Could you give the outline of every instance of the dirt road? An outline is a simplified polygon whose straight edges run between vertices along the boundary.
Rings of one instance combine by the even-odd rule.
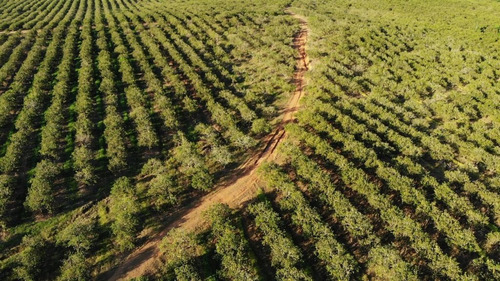
[[[293,120],[299,106],[299,101],[303,95],[304,81],[304,75],[308,68],[308,59],[306,51],[306,44],[308,32],[306,19],[290,12],[290,14],[299,20],[301,29],[295,36],[293,41],[294,47],[298,51],[297,64],[293,79],[296,89],[285,106],[282,110],[282,119],[272,133],[263,140],[263,147],[255,152],[248,160],[236,169],[217,186],[214,191],[208,194],[199,200],[180,209],[177,213],[174,220],[160,232],[136,249],[118,266],[109,280],[126,280],[146,274],[153,271],[159,255],[158,245],[162,238],[173,228],[180,227],[190,230],[195,230],[203,225],[202,212],[215,203],[225,203],[234,208],[238,208],[255,197],[259,179],[256,172],[261,163],[276,158],[276,148],[285,136],[284,126]]]

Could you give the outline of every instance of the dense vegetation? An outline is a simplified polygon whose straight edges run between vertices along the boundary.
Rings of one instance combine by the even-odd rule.
[[[295,89],[293,78],[297,54],[292,42],[300,26],[289,12],[303,16],[308,22],[307,50],[309,63],[304,94],[296,122],[286,125],[287,139],[278,147],[280,158],[274,163],[266,163],[259,168],[261,191],[252,202],[237,211],[219,203],[203,214],[208,227],[196,233],[173,228],[161,242],[162,264],[155,275],[140,279],[199,280],[500,280],[500,23],[500,5],[497,1],[461,0],[428,1],[296,0],[243,1],[227,0],[44,0],[0,0],[0,280],[76,280],[105,279],[125,255],[142,243],[149,232],[159,232],[175,210],[208,193],[226,175],[255,150],[264,136],[270,132],[284,102]]]
[[[265,194],[234,215],[241,218],[256,257],[264,257],[262,269],[278,280],[334,279],[417,280],[495,280],[500,278],[499,241],[499,178],[499,158],[498,69],[498,3],[486,2],[470,7],[465,2],[445,1],[424,4],[420,1],[401,2],[363,1],[295,1],[292,11],[307,16],[311,31],[308,41],[308,52],[311,63],[303,106],[296,123],[287,126],[288,140],[280,146],[281,162],[263,166],[261,170]],[[207,242],[205,248],[210,249],[215,246]],[[282,273],[293,273],[292,279]]]
[[[107,271],[118,262],[121,254],[135,247],[140,230],[155,227],[175,209],[194,196],[209,192],[225,171],[241,161],[270,129],[280,105],[295,88],[289,83],[294,71],[294,50],[291,43],[298,24],[284,12],[286,1],[243,3],[231,1],[167,1],[76,0],[18,1],[0,1],[0,164],[1,279],[39,279],[85,280]],[[56,247],[57,255],[47,254]]]

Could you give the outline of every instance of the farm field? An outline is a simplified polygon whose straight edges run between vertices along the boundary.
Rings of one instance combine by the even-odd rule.
[[[0,280],[500,280],[500,2],[491,0],[393,1],[329,0],[248,0],[0,0]]]

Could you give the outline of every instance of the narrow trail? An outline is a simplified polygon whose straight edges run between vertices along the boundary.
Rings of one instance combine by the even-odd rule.
[[[299,55],[296,60],[297,66],[293,78],[296,89],[282,110],[282,119],[276,127],[274,131],[262,140],[263,147],[255,152],[249,159],[232,172],[232,174],[223,179],[213,191],[197,201],[180,208],[174,215],[173,219],[160,233],[156,234],[126,257],[107,280],[126,280],[150,273],[155,269],[155,265],[158,261],[159,253],[158,245],[162,238],[172,229],[178,227],[193,231],[203,227],[202,213],[215,203],[226,203],[232,208],[238,208],[254,198],[258,188],[259,179],[256,171],[263,162],[276,159],[277,155],[276,147],[286,136],[284,126],[294,120],[294,114],[299,110],[299,102],[303,94],[304,83],[304,75],[308,68],[309,63],[306,51],[306,44],[308,32],[306,19],[287,10],[287,12],[300,22],[300,31],[294,36],[293,45]]]

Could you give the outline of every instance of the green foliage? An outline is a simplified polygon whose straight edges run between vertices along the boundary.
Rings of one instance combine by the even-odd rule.
[[[14,269],[18,278],[25,281],[38,280],[43,269],[42,266],[46,256],[47,244],[43,237],[38,236],[24,236],[22,242],[22,249],[18,257],[19,266]]]
[[[258,134],[265,134],[270,133],[271,129],[272,129],[270,124],[269,121],[261,118],[261,119],[254,120],[252,124],[252,128],[251,129],[253,133]]]
[[[125,177],[121,177],[115,181],[111,190],[110,200],[110,215],[113,220],[111,227],[116,245],[120,251],[128,250],[133,248],[138,225],[138,220],[137,215],[140,209],[134,187],[129,179]]]
[[[209,174],[209,172],[205,170],[200,170],[202,171],[197,171],[192,174],[191,181],[191,185],[196,189],[205,190],[209,190],[213,185],[213,176]]]
[[[91,279],[90,270],[90,265],[82,252],[77,251],[77,252],[71,254],[65,259],[61,268],[61,273],[57,279],[59,281],[82,281]]]
[[[193,263],[194,259],[200,256],[203,252],[203,248],[199,243],[194,233],[188,232],[179,228],[177,228],[170,231],[163,239],[160,245],[160,250],[163,254],[166,260],[166,271],[173,271],[176,280],[190,281],[201,280]]]
[[[53,190],[54,180],[59,173],[60,169],[55,162],[48,160],[42,160],[36,165],[34,175],[30,182],[31,183],[25,203],[26,206],[31,210],[35,212],[39,212],[45,210],[49,212],[53,212],[55,206],[54,205]]]
[[[98,26],[99,32],[98,46],[101,50],[98,56],[98,64],[102,77],[100,84],[100,89],[104,94],[104,102],[106,106],[105,110],[106,114],[104,121],[105,128],[104,135],[106,139],[107,147],[106,152],[108,156],[109,160],[108,166],[109,170],[116,173],[124,169],[126,165],[126,159],[127,155],[126,151],[124,122],[122,117],[119,113],[117,108],[118,104],[118,96],[116,93],[115,76],[111,68],[112,67],[111,56],[108,52],[104,28],[101,22]]]
[[[246,241],[243,236],[240,229],[236,227],[232,219],[231,209],[226,205],[220,204],[216,204],[206,211],[205,217],[211,222],[212,232],[216,240],[216,251],[219,256],[220,254],[222,267],[220,274],[225,278],[236,280],[259,280],[258,274],[255,265],[255,261],[249,257],[250,250]]]
[[[0,224],[2,228],[5,227],[6,221],[8,218],[6,215],[8,210],[7,208],[8,204],[11,199],[12,195],[12,188],[13,181],[12,177],[11,177],[7,175],[0,175]]]
[[[148,192],[149,195],[153,196],[155,206],[159,207],[165,205],[173,205],[177,203],[176,191],[178,190],[178,186],[174,176],[170,174],[160,174],[153,180],[149,183],[149,187]]]
[[[292,239],[286,235],[284,231],[281,228],[279,217],[272,209],[268,202],[263,202],[248,206],[250,213],[254,215],[256,226],[264,233],[264,244],[270,247],[271,251],[271,262],[273,266],[277,267],[277,280],[312,280],[311,276],[305,271],[297,267],[298,264],[302,259],[300,250],[295,246]]]
[[[223,139],[219,131],[215,130],[213,127],[202,124],[198,124],[195,128],[196,132],[197,132],[201,135],[201,139],[203,142],[204,147],[210,147],[210,158],[214,161],[222,166],[229,164],[233,161],[233,156],[231,152],[229,147],[223,143]]]
[[[233,162],[233,156],[228,147],[226,146],[213,146],[211,150],[211,156],[213,160],[223,166],[223,167]]]
[[[401,258],[400,256],[394,254],[394,252],[387,248],[378,247],[373,249],[369,254],[369,260],[367,272],[370,274],[373,280],[419,280],[416,273],[414,269],[410,268]]]
[[[92,163],[95,159],[95,153],[90,149],[83,146],[75,148],[73,153],[74,161],[74,166],[77,171],[75,175],[75,179],[81,184],[86,185],[93,185],[96,181],[95,169]]]
[[[276,279],[296,280],[316,276],[337,280],[362,279],[387,280],[443,279],[458,280],[498,280],[499,276],[500,177],[499,50],[498,46],[499,6],[495,1],[461,0],[424,1],[302,0],[243,1],[217,0],[119,1],[114,0],[3,1],[0,10],[0,173],[1,279],[44,280],[92,280],[120,262],[120,250],[133,249],[141,218],[147,225],[173,213],[191,200],[190,195],[210,190],[226,172],[272,130],[271,121],[283,110],[277,106],[299,85],[305,87],[300,112],[287,129],[287,142],[279,152],[284,165],[266,165],[261,178],[274,193],[272,209],[267,203],[252,204],[244,222],[255,218],[258,236],[246,241],[245,232],[235,212],[220,204],[209,212],[210,238],[173,232],[163,246],[172,263],[164,279],[191,280],[210,279],[255,280],[260,278],[251,249],[262,241],[271,254],[257,264],[276,268]],[[309,63],[304,82],[298,81],[296,37],[301,20],[307,21],[306,59]],[[52,255],[53,239],[61,253]],[[51,267],[63,264],[59,272]]]
[[[210,189],[213,185],[213,176],[209,174],[208,168],[199,152],[197,150],[194,144],[189,141],[185,136],[181,134],[180,137],[179,145],[174,149],[173,154],[174,158],[180,163],[180,171],[190,177],[192,187],[197,189],[206,190]]]
[[[151,279],[147,276],[142,276],[135,278],[131,278],[130,281],[150,281]]]
[[[331,277],[335,279],[347,279],[354,275],[358,270],[357,263],[353,258],[336,239],[332,232],[326,224],[322,222],[322,218],[309,204],[307,200],[295,186],[280,169],[273,165],[263,165],[261,170],[268,186],[279,190],[284,196],[279,202],[281,208],[288,211],[292,211],[292,220],[294,224],[300,227],[307,238],[312,238],[315,248],[317,257],[322,261]],[[334,206],[343,208],[343,215],[347,215],[351,220],[359,218],[360,214],[356,212],[354,208],[348,209],[348,204],[341,201],[341,198],[336,198],[339,206]],[[262,205],[259,209],[249,209],[259,217],[265,219],[275,217],[269,208]],[[363,224],[353,224],[352,227],[359,228],[366,227],[366,222]],[[327,177],[321,177],[322,182],[328,183]],[[373,243],[372,237],[362,237]],[[346,226],[353,222],[345,220]],[[313,171],[309,171],[308,175],[314,176]],[[361,240],[360,243],[367,244],[367,242]],[[288,272],[286,268],[281,272]],[[302,171],[298,169],[299,175]],[[341,203],[346,204],[341,207]],[[366,233],[372,229],[367,229]],[[315,170],[317,173],[321,170]],[[280,247],[278,251],[283,250]]]
[[[160,246],[160,250],[163,254],[166,260],[167,267],[175,267],[183,264],[187,264],[190,260],[200,255],[202,251],[202,249],[198,243],[195,234],[179,228],[175,228],[168,233],[162,240]]]
[[[97,221],[95,217],[87,217],[77,217],[74,221],[70,222],[67,226],[58,233],[57,240],[58,242],[66,245],[71,247],[77,251],[75,252],[85,252],[89,250],[93,245],[97,236],[96,229],[96,225]]]
[[[176,280],[181,281],[195,281],[202,280],[198,275],[195,268],[192,265],[188,264],[184,264],[177,267],[174,269],[176,277]]]
[[[157,210],[167,206],[175,205],[177,202],[177,193],[182,190],[178,183],[178,178],[176,175],[176,171],[173,165],[172,161],[163,162],[155,158],[152,158],[144,165],[141,171],[141,176],[150,178],[147,184],[148,186],[147,194],[152,197],[152,202]]]

